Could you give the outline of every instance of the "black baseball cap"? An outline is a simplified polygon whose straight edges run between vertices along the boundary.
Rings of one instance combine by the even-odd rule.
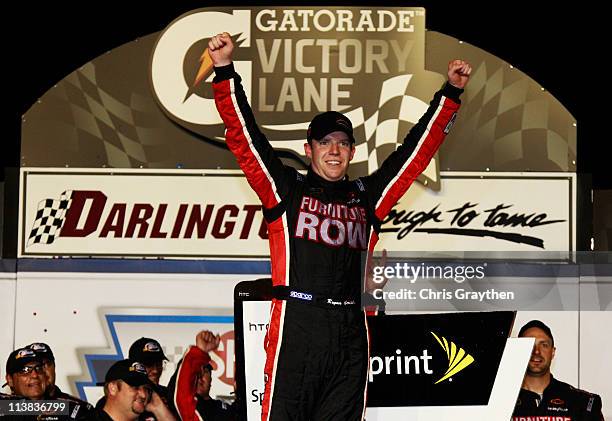
[[[149,365],[164,360],[168,360],[164,353],[160,344],[156,339],[142,337],[137,340],[130,346],[129,353],[129,358],[133,360],[138,361],[146,365]]]
[[[343,114],[335,111],[328,111],[323,113],[316,115],[311,122],[307,131],[307,141],[310,143],[313,139],[320,140],[332,132],[339,131],[346,133],[352,143],[356,143],[353,134],[353,129],[351,121]]]
[[[51,349],[47,344],[38,342],[36,342],[29,345],[28,348],[32,349],[35,353],[41,357],[41,358],[46,359],[52,362],[56,362],[55,361],[54,355]]]
[[[38,362],[42,363],[43,357],[28,347],[24,347],[15,350],[11,352],[7,360],[6,365],[6,373],[11,375],[20,371],[30,362]]]
[[[525,331],[526,331],[531,328],[538,328],[542,330],[546,335],[550,337],[552,341],[552,345],[554,346],[554,338],[550,328],[540,320],[531,320],[523,326],[521,328],[518,334],[518,337],[522,337]]]
[[[140,362],[129,359],[125,359],[116,362],[110,367],[106,374],[104,383],[106,384],[113,381],[119,380],[123,381],[131,386],[138,387],[144,385],[152,385],[152,382],[148,378],[145,366]]]

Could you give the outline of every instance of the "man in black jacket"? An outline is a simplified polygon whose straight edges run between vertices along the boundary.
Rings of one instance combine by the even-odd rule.
[[[44,363],[45,359],[42,354],[28,346],[14,350],[9,356],[6,365],[6,381],[10,388],[12,393],[11,399],[18,401],[25,400],[30,401],[51,400],[66,403],[67,410],[62,414],[45,413],[41,412],[36,418],[40,421],[51,420],[56,421],[61,420],[80,421],[86,419],[91,413],[91,405],[75,398],[60,396],[49,396],[49,392],[52,385],[51,380],[47,374]]]
[[[164,368],[165,362],[169,360],[164,353],[162,348],[159,342],[152,338],[141,337],[130,346],[128,358],[141,363],[145,366],[149,379],[154,385],[154,389],[160,396],[164,402],[167,402],[168,396],[168,391],[166,386],[160,385],[160,381]]]
[[[448,82],[434,96],[427,111],[407,135],[402,145],[371,175],[353,180],[347,178],[348,167],[356,152],[352,123],[344,114],[330,110],[314,117],[306,133],[305,153],[312,163],[306,176],[283,164],[258,126],[232,62],[233,42],[228,32],[211,37],[208,48],[216,73],[213,83],[215,103],[226,128],[226,144],[235,156],[249,183],[260,199],[268,228],[273,282],[275,293],[265,345],[267,356],[264,372],[266,382],[262,407],[262,420],[360,420],[364,418],[367,387],[368,349],[366,318],[359,305],[362,290],[361,275],[361,252],[372,252],[377,241],[382,221],[430,161],[454,123],[460,103],[458,99],[469,79],[471,66],[463,60],[452,60],[448,67]]]
[[[157,393],[153,389],[153,383],[149,380],[144,364],[128,359],[115,362],[106,373],[104,384],[104,404],[96,407],[88,420],[95,421],[135,421],[146,411],[151,412],[157,421],[176,421],[176,419]]]
[[[235,408],[231,405],[221,400],[212,398],[210,394],[210,391],[212,383],[212,365],[209,363],[202,366],[198,378],[196,385],[197,407],[200,414],[204,414],[204,421],[231,421],[235,420]]]
[[[56,384],[56,370],[55,357],[49,345],[45,343],[36,342],[29,345],[28,347],[34,351],[41,359],[44,372],[47,378],[47,387],[45,391],[45,399],[62,399],[70,401],[74,403],[80,413],[76,418],[79,419],[85,417],[89,411],[93,410],[93,406],[90,404],[76,397],[63,392]]]
[[[529,420],[546,421],[603,421],[601,398],[597,395],[573,387],[554,378],[550,371],[551,364],[555,354],[554,338],[549,327],[539,320],[532,320],[523,326],[519,332],[519,337],[533,337],[535,341],[532,353],[513,414],[512,421],[525,421]]]

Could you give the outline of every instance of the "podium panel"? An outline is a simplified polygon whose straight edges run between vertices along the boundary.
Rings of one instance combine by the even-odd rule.
[[[533,344],[533,339],[508,339],[514,321],[515,311],[493,312],[455,312],[431,314],[405,314],[368,316],[370,343],[370,368],[368,386],[367,419],[398,419],[418,414],[418,420],[434,420],[453,415],[453,419],[473,420],[475,416],[491,419],[510,419]],[[271,289],[268,280],[238,283],[235,291],[236,373],[245,419],[249,421],[260,419],[261,403],[263,398],[265,353],[263,344],[269,318]]]

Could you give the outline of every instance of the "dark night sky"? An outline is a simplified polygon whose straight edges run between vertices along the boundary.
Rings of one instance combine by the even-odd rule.
[[[610,140],[595,123],[596,119],[591,113],[598,107],[592,101],[579,99],[586,92],[590,98],[601,95],[600,104],[605,101],[606,70],[592,71],[598,64],[599,57],[587,49],[604,41],[595,37],[597,25],[585,17],[598,15],[586,7],[547,7],[538,1],[489,2],[481,4],[443,1],[402,2],[402,6],[424,6],[426,10],[426,25],[428,29],[438,31],[475,45],[503,59],[526,73],[548,90],[568,108],[578,121],[579,173],[593,173],[593,188],[612,188],[612,179],[604,161]],[[5,124],[10,127],[4,138],[3,158],[6,166],[17,166],[19,153],[20,116],[56,82],[78,67],[105,52],[141,36],[161,30],[172,20],[186,11],[200,7],[218,5],[214,3],[177,1],[157,4],[137,1],[124,1],[122,5],[117,2],[81,2],[74,6],[61,2],[49,2],[38,4],[20,2],[17,13],[12,11],[16,25],[4,28],[4,57],[3,102],[11,111],[4,114]],[[370,5],[378,3],[354,1],[334,4],[357,5]],[[219,6],[241,5],[253,3],[227,1]],[[11,15],[5,15],[5,21],[11,20]],[[391,7],[399,4],[386,2]]]

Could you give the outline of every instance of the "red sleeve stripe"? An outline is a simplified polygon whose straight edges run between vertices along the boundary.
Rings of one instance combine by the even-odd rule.
[[[286,212],[283,215],[275,220],[268,223],[269,244],[270,252],[272,278],[274,286],[281,285],[288,286],[290,256],[289,241],[289,237]]]
[[[261,421],[269,421],[272,410],[272,405],[279,353],[281,348],[285,315],[285,301],[273,299],[272,308],[272,315],[270,320],[267,338],[265,372],[268,377],[265,386],[262,407]]]
[[[375,246],[378,241],[378,235],[376,231],[374,229],[370,228],[370,234],[368,239],[367,250],[367,258],[364,264],[363,273],[367,273],[368,267],[368,263],[371,258],[372,257]]]
[[[281,200],[274,181],[254,145],[250,134],[246,128],[246,124],[236,98],[235,91],[235,83],[234,79],[230,79],[230,94],[234,110],[242,128],[241,133],[247,143],[250,154],[245,158],[248,161],[256,160],[257,164],[251,163],[241,166],[253,188],[259,196],[264,206],[269,209],[279,204]],[[265,178],[261,177],[257,172],[256,168],[260,170],[265,176]],[[246,149],[239,152],[247,153]],[[265,182],[267,179],[267,185]]]
[[[375,230],[371,228],[370,233],[368,240],[367,251],[367,256],[365,264],[364,263],[363,274],[367,273],[369,260],[373,257],[374,250],[377,243],[379,239],[378,234]],[[365,314],[369,316],[373,316],[378,314],[378,306],[374,307],[368,307],[364,308]],[[365,284],[365,278],[362,282]]]
[[[266,361],[264,370],[268,377],[264,390],[264,398],[262,404],[262,421],[269,421],[270,417],[279,354],[281,346],[285,313],[285,302],[281,300],[274,300],[271,307],[269,327],[265,345],[266,351]],[[271,256],[273,285],[289,285],[289,272],[290,250],[287,217],[285,212],[281,217],[269,224],[269,236]]]
[[[285,251],[285,265],[284,282],[287,287],[289,285],[290,269],[289,270],[290,262],[290,238],[288,229],[287,213],[286,215],[286,211],[283,215],[284,229]]]
[[[423,133],[411,155],[406,161],[398,173],[389,183],[385,188],[375,207],[375,215],[381,220],[386,216],[391,209],[411,184],[425,168],[419,168],[423,162],[421,154],[427,154],[427,148],[423,148],[424,145],[429,146],[429,150],[437,150],[437,145],[432,147],[429,143],[441,143],[444,138],[443,133],[431,133],[432,128],[437,121],[441,114],[446,120],[449,116],[442,112],[447,102],[454,103],[442,95],[439,105]]]

